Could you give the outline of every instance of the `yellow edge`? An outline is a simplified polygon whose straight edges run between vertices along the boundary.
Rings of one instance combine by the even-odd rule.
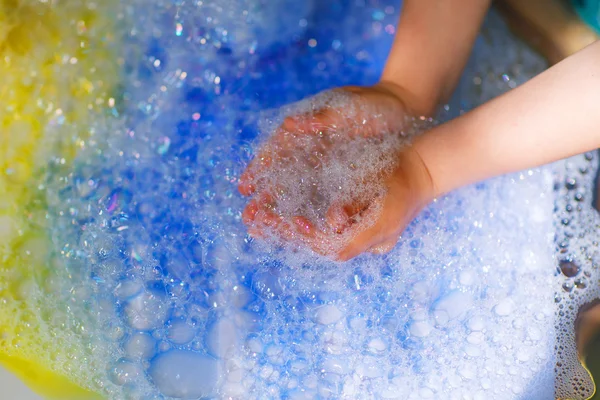
[[[593,385],[593,392],[590,397],[589,397],[585,400],[589,400],[591,399],[595,396],[597,389],[596,382],[595,384],[594,378],[591,372],[588,368],[585,361],[585,357],[583,358],[578,357],[579,359],[579,361],[582,366],[588,374]]]
[[[96,393],[87,390],[76,385],[66,378],[56,374],[36,363],[20,358],[8,356],[0,353],[0,364],[13,373],[20,379],[30,388],[39,395],[49,400],[103,400],[103,397]]]

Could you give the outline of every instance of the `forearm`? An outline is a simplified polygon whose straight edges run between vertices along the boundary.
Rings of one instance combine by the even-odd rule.
[[[446,124],[441,125],[417,139],[413,145],[428,168],[436,188],[436,196],[463,186],[495,176],[538,166],[600,147],[600,40],[553,67],[521,86]]]
[[[490,3],[490,0],[405,0],[403,6],[394,43],[387,61],[381,80],[397,86],[408,103],[413,112],[425,115],[432,115],[440,103],[446,101],[453,91],[464,68]]]

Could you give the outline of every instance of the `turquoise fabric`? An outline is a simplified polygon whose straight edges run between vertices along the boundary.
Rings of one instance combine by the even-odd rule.
[[[585,22],[591,26],[600,34],[600,0],[571,0],[575,8],[580,16]]]

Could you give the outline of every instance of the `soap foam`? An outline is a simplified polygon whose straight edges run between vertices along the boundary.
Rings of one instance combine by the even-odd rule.
[[[374,82],[387,49],[378,47],[391,41],[398,5],[362,3],[322,4],[313,19],[289,15],[281,24],[319,26],[298,44],[277,51],[276,38],[258,35],[249,24],[229,42],[223,33],[238,23],[247,3],[221,2],[152,3],[131,1],[120,9],[129,27],[124,61],[127,74],[121,108],[109,111],[111,123],[101,117],[71,170],[61,169],[59,159],[46,182],[48,228],[52,234],[53,264],[47,274],[34,281],[23,279],[16,293],[34,296],[41,310],[39,315],[11,300],[2,305],[14,315],[5,326],[30,330],[46,340],[65,344],[48,365],[112,399],[189,398],[311,398],[489,399],[553,399],[555,344],[562,345],[556,392],[581,397],[591,387],[575,356],[572,324],[578,305],[595,296],[589,260],[578,251],[595,225],[582,225],[591,214],[588,182],[573,167],[587,167],[590,177],[595,164],[567,163],[506,176],[463,189],[432,203],[407,229],[397,247],[387,256],[364,255],[342,266],[305,252],[265,246],[247,236],[239,215],[246,201],[236,194],[236,185],[253,149],[248,144],[260,131],[262,143],[292,110],[316,110],[326,104],[346,104],[347,97],[313,98],[266,119],[259,111],[338,85]],[[459,90],[460,105],[449,111],[469,108],[528,79],[545,65],[508,35],[494,15],[487,22],[486,42],[478,42],[474,65]],[[392,166],[384,149],[397,149],[406,143],[402,135],[389,135],[379,141],[361,137],[342,143],[345,152],[325,161],[323,187],[350,189],[352,183],[341,179],[347,171],[347,160],[359,160],[367,177]],[[566,279],[553,274],[558,266],[553,238],[556,231],[569,237],[573,265]],[[309,212],[299,201],[307,193],[289,183],[292,201],[281,206],[286,213]],[[562,228],[563,213],[564,189],[577,218]],[[253,36],[272,53],[251,53]],[[383,153],[387,156],[370,170],[369,158]],[[23,344],[16,334],[7,339],[15,350]],[[341,25],[353,27],[345,35],[332,34]],[[573,390],[571,376],[577,376],[584,389]],[[368,144],[369,151],[359,152],[353,143]],[[27,344],[31,351],[44,353],[45,347]],[[264,119],[267,127],[256,128],[257,119]],[[336,200],[334,189],[323,204]],[[345,105],[344,112],[360,112]],[[68,313],[57,309],[68,304]]]

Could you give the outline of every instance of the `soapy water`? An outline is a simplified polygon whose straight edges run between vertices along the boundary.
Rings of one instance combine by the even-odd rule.
[[[388,256],[365,255],[343,266],[307,253],[269,247],[249,238],[240,218],[245,201],[236,191],[238,179],[250,159],[260,120],[269,119],[274,127],[278,121],[260,112],[341,84],[372,84],[379,73],[394,31],[399,5],[392,2],[338,2],[334,5],[318,5],[302,16],[266,7],[243,7],[237,2],[159,3],[132,2],[121,7],[128,29],[123,93],[113,113],[97,124],[102,128],[79,154],[71,171],[52,170],[46,183],[49,223],[55,251],[55,268],[70,280],[47,279],[46,300],[57,307],[40,336],[61,335],[66,328],[88,349],[67,361],[60,356],[52,367],[83,385],[114,399],[228,398],[261,399],[345,398],[550,399],[555,391],[582,399],[591,389],[589,378],[577,363],[573,327],[577,307],[595,296],[592,246],[596,222],[591,215],[591,177],[596,166],[593,155],[492,180],[457,191],[431,204],[407,229],[400,243]],[[542,62],[521,44],[508,36],[505,28],[493,15],[450,110],[467,109],[520,83],[545,68]],[[275,20],[291,29],[287,38],[259,30]],[[256,17],[241,28],[239,13]],[[337,183],[346,170],[329,168]],[[576,265],[566,275],[558,260]],[[340,156],[331,165],[357,160]],[[302,204],[289,202],[290,213]]]

